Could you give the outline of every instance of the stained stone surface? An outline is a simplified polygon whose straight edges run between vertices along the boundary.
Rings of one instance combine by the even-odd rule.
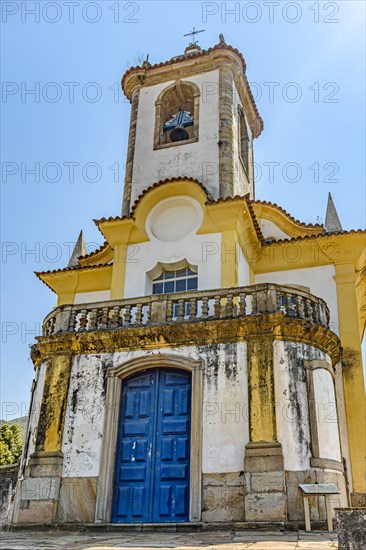
[[[336,534],[324,532],[300,533],[292,533],[256,531],[214,531],[194,533],[161,532],[149,533],[138,532],[112,533],[90,533],[51,531],[25,531],[5,532],[0,533],[1,548],[11,550],[47,549],[51,550],[57,548],[64,550],[76,549],[101,550],[112,548],[119,549],[137,549],[149,550],[158,549],[193,550],[197,549],[218,550],[242,550],[248,548],[252,550],[292,550],[296,549],[309,550],[336,549],[338,547]]]

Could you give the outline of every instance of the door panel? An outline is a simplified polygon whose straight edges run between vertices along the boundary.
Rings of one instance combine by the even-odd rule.
[[[190,437],[191,383],[191,374],[185,371],[162,369],[156,369],[135,375],[123,382],[123,386],[116,460],[115,486],[113,503],[112,522],[172,522],[189,520]]]
[[[123,384],[116,461],[115,483],[112,516],[112,521],[117,522],[149,522],[148,507],[145,502],[150,502],[151,498],[152,459],[151,446],[153,441],[154,425],[154,404],[156,400],[156,383],[154,371],[135,376]]]

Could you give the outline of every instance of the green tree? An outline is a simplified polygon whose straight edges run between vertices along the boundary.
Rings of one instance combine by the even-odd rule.
[[[23,445],[21,437],[21,427],[17,424],[4,424],[0,426],[0,465],[4,465],[15,464],[20,461]]]

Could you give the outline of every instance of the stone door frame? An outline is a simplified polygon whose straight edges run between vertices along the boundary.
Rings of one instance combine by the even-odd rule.
[[[160,354],[139,357],[125,362],[120,365],[108,369],[105,410],[101,459],[97,486],[95,523],[111,523],[112,503],[119,416],[121,401],[123,380],[135,373],[149,369],[164,368],[173,368],[185,370],[191,372],[191,432],[190,455],[190,509],[189,516],[190,522],[197,522],[201,520],[202,482],[202,437],[203,379],[203,361],[195,360],[185,357],[169,354]]]

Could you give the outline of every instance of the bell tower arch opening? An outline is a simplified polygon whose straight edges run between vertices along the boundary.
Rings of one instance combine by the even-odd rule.
[[[175,83],[169,86],[160,93],[155,103],[155,118],[154,149],[156,149],[171,145],[181,145],[185,142],[191,143],[198,140],[199,103],[200,97],[200,91],[197,85],[192,82],[177,80]]]

